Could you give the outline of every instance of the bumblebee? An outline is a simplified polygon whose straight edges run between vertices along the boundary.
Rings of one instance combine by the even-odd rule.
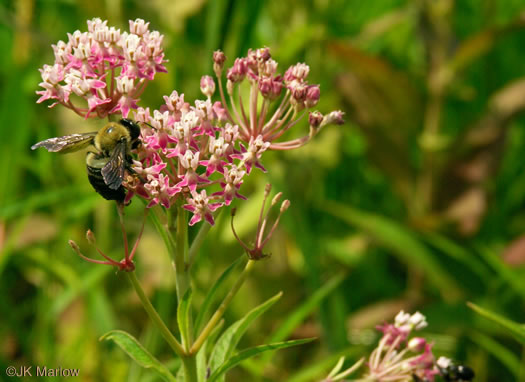
[[[140,143],[140,126],[130,119],[122,119],[118,122],[110,122],[99,131],[80,134],[75,134],[59,137],[51,138],[37,143],[31,147],[32,151],[42,146],[50,152],[67,153],[78,151],[92,145],[97,151],[88,151],[86,158],[86,163],[88,179],[95,191],[108,200],[113,200],[122,205],[126,195],[126,191],[122,185],[126,170],[130,173],[134,173],[131,167],[132,159],[130,151],[138,147]]]
[[[468,366],[464,365],[452,363],[445,368],[437,366],[438,367],[445,381],[450,382],[465,382],[472,381],[475,375],[474,371]]]

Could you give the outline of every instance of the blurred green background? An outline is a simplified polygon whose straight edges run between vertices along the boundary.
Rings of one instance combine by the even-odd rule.
[[[119,259],[122,246],[115,207],[94,193],[85,176],[84,152],[61,156],[29,149],[32,144],[44,138],[99,128],[104,122],[84,121],[69,111],[37,104],[38,68],[53,61],[52,43],[67,39],[67,32],[87,30],[86,21],[97,16],[126,31],[128,19],[143,18],[164,35],[169,74],[158,74],[142,97],[142,107],[159,108],[163,97],[176,88],[191,102],[199,96],[199,76],[212,73],[211,53],[223,48],[230,64],[250,48],[269,46],[283,73],[289,65],[303,61],[310,65],[310,82],[321,84],[320,112],[343,109],[348,123],[327,128],[306,147],[292,152],[267,153],[262,160],[269,174],[255,172],[242,187],[251,200],[239,204],[236,225],[244,239],[253,231],[264,184],[269,181],[293,203],[271,245],[272,258],[261,262],[225,317],[228,324],[281,289],[285,296],[247,334],[240,348],[273,339],[319,337],[316,342],[247,363],[228,374],[230,381],[319,381],[343,354],[352,362],[372,349],[378,338],[373,326],[391,319],[400,310],[423,312],[429,321],[425,336],[435,342],[434,352],[465,362],[477,372],[476,381],[525,381],[525,349],[502,328],[473,313],[466,305],[467,300],[522,323],[525,316],[525,121],[521,114],[525,106],[525,4],[519,0],[383,0],[239,1],[25,0],[0,0],[0,97],[0,381],[7,366],[33,365],[80,369],[81,381],[153,381],[155,376],[133,364],[114,344],[97,340],[110,329],[127,329],[161,360],[171,362],[172,354],[148,319],[125,278],[112,269],[82,262],[66,244],[72,238],[91,256],[84,234],[91,227],[100,246]],[[174,327],[176,301],[170,259],[152,225],[148,222],[138,255],[137,272],[162,316]],[[229,232],[228,213],[223,213],[209,235],[195,268],[196,307],[221,271],[242,253]],[[141,226],[143,205],[137,200],[127,209],[126,224],[133,237]],[[304,135],[308,128],[303,125],[290,134]]]

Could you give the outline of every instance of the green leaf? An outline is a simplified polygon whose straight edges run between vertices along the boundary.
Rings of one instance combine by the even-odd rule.
[[[237,266],[244,257],[241,256],[231,264],[221,275],[216,281],[211,288],[206,296],[205,300],[200,307],[195,322],[195,337],[201,331],[203,326],[204,326],[206,315],[219,289],[224,283],[227,278],[230,274]]]
[[[284,322],[280,325],[278,330],[270,337],[270,342],[278,342],[283,340],[289,336],[319,305],[322,300],[328,296],[331,292],[335,290],[340,283],[344,280],[345,274],[341,273],[333,277],[314,293],[302,304],[290,314]]]
[[[203,345],[199,350],[196,356],[197,372],[198,382],[206,382],[207,366],[206,351],[208,339],[203,343]]]
[[[224,373],[240,363],[246,359],[250,358],[267,351],[276,350],[299,345],[307,343],[316,339],[314,338],[310,338],[308,339],[294,340],[263,345],[258,346],[246,349],[238,353],[230,358],[225,362],[221,364],[219,368],[213,372],[208,381],[209,382],[214,382],[218,380]]]
[[[342,204],[331,201],[325,201],[323,204],[323,209],[351,225],[356,226],[369,234],[398,256],[403,261],[408,264],[415,266],[424,271],[428,280],[434,284],[437,289],[441,291],[443,298],[448,301],[453,301],[458,300],[462,293],[457,283],[446,271],[436,259],[431,251],[417,239],[415,234],[408,229],[397,223],[383,216],[373,214],[358,210]]]
[[[342,357],[345,357],[349,359],[356,359],[366,351],[363,346],[352,345],[332,355],[323,357],[323,358],[317,361],[311,362],[298,370],[287,378],[287,382],[306,382],[322,380],[323,375],[326,375],[327,371],[333,366],[335,362]]]
[[[483,334],[479,332],[470,333],[470,337],[473,342],[479,345],[479,347],[485,349],[488,354],[490,354],[508,368],[510,372],[514,374],[515,380],[519,380],[520,369],[521,365],[521,361],[519,357],[511,350],[507,347],[502,345],[490,337]]]
[[[176,379],[165,366],[152,355],[130,334],[120,330],[113,330],[103,335],[99,340],[112,340],[118,345],[136,362],[141,366],[156,371],[160,377],[162,377],[165,381],[176,382]]]
[[[487,280],[491,274],[485,265],[480,261],[478,256],[474,253],[470,252],[460,245],[444,236],[437,233],[427,232],[425,235],[425,239],[433,246],[438,249],[444,254],[455,260],[464,264],[473,272],[476,273],[481,280]]]
[[[346,274],[342,273],[333,277],[314,293],[302,304],[289,315],[270,338],[269,342],[277,342],[282,341],[286,338],[313,312],[326,297],[332,293],[343,280]],[[270,360],[273,354],[274,353],[267,353],[263,358],[262,364],[264,364]]]
[[[516,293],[520,294],[522,299],[525,299],[525,284],[521,276],[501,261],[501,260],[494,252],[487,248],[479,248],[479,252],[485,260],[498,274],[500,280],[505,280],[513,289]]]
[[[183,297],[179,303],[177,313],[177,318],[178,324],[182,339],[183,345],[188,346],[190,345],[190,319],[191,309],[192,291],[190,287],[186,292]]]
[[[514,338],[523,344],[525,344],[525,325],[517,323],[502,316],[498,314],[482,308],[477,305],[470,302],[466,302],[468,306],[477,313],[490,320],[502,326],[509,331]]]
[[[172,236],[163,224],[160,219],[157,215],[163,213],[163,210],[153,208],[151,213],[147,214],[153,223],[158,232],[161,236],[164,242],[164,243],[170,254],[174,254],[176,250],[176,245]],[[146,201],[141,199],[145,205]]]
[[[280,292],[260,305],[248,312],[244,317],[233,324],[221,335],[215,346],[210,359],[210,366],[212,371],[216,370],[221,365],[233,354],[238,343],[248,328],[254,320],[267,310],[281,298],[283,292]]]

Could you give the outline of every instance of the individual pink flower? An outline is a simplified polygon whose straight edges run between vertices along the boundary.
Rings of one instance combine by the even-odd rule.
[[[262,135],[260,135],[256,138],[251,138],[247,149],[241,145],[241,150],[242,154],[235,154],[231,156],[242,160],[242,163],[246,168],[247,175],[251,172],[252,166],[259,167],[264,173],[266,170],[260,162],[261,157],[263,152],[267,150],[270,146],[270,142],[265,142]]]
[[[194,153],[188,149],[184,155],[179,155],[179,162],[185,171],[184,175],[180,177],[182,179],[178,184],[179,187],[188,187],[191,192],[195,192],[199,182],[203,183],[207,183],[210,181],[204,177],[197,174],[196,170],[199,165],[199,160],[200,152]]]
[[[211,225],[214,226],[214,220],[212,212],[218,209],[223,203],[209,203],[209,199],[206,193],[206,190],[202,190],[200,193],[192,192],[192,198],[188,199],[188,204],[184,205],[183,204],[183,208],[193,213],[193,215],[189,223],[190,227],[191,226],[204,219]]]
[[[239,190],[242,184],[242,180],[246,173],[245,171],[238,169],[236,165],[232,165],[230,168],[226,167],[224,169],[224,180],[220,182],[222,190],[211,195],[223,198],[225,206],[229,206],[232,201],[235,198],[246,200],[247,198],[239,193],[238,189]]]
[[[176,185],[170,185],[170,181],[169,177],[163,174],[159,174],[156,177],[151,175],[148,176],[148,182],[144,186],[148,193],[151,199],[150,203],[148,205],[148,209],[155,205],[160,204],[166,208],[169,209],[172,203],[172,199],[177,193],[181,191],[180,187]]]
[[[228,163],[223,160],[224,155],[228,148],[228,144],[224,142],[224,138],[221,137],[217,139],[213,138],[209,139],[209,152],[211,155],[209,160],[202,160],[199,164],[206,167],[206,176],[209,177],[212,173],[217,172],[224,173],[224,166]]]

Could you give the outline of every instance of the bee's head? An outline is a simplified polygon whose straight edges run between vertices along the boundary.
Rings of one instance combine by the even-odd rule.
[[[131,139],[132,142],[138,139],[140,135],[141,130],[139,125],[133,121],[132,120],[123,118],[118,122],[127,129],[130,135]]]

